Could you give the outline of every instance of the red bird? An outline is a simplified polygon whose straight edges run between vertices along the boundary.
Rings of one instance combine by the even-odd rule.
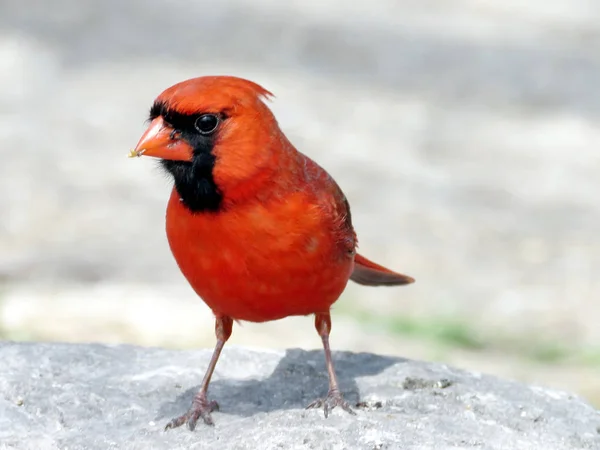
[[[330,308],[343,292],[349,279],[359,284],[372,286],[409,284],[415,280],[376,264],[356,253],[357,239],[352,224],[349,204],[340,188],[328,173],[308,157],[296,150],[280,129],[273,114],[264,101],[273,95],[258,84],[240,78],[225,76],[208,76],[187,80],[168,88],[158,96],[150,110],[150,125],[130,155],[160,157],[162,166],[173,177],[174,185],[167,208],[166,231],[170,248],[181,271],[194,290],[212,310],[216,318],[216,347],[200,388],[187,412],[169,422],[165,429],[177,427],[185,423],[193,430],[200,416],[206,424],[213,425],[210,413],[219,406],[206,398],[211,377],[222,349],[231,334],[233,321],[265,322],[290,316],[315,314],[315,328],[322,339],[329,378],[329,391],[325,398],[316,400],[306,408],[323,406],[325,415],[337,405],[354,414],[340,392],[331,358],[329,339],[331,327]]]

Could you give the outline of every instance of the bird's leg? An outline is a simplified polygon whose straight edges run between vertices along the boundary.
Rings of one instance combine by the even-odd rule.
[[[225,316],[216,317],[215,330],[217,341],[215,348],[208,367],[202,382],[200,389],[193,399],[190,409],[184,414],[171,420],[166,426],[165,430],[178,427],[187,422],[188,428],[193,431],[200,416],[206,425],[215,425],[211,417],[211,412],[220,408],[216,401],[209,401],[207,398],[207,393],[211,378],[219,357],[224,345],[231,335],[233,322],[232,318]]]
[[[331,328],[331,319],[329,313],[320,313],[315,315],[315,327],[322,340],[324,349],[326,363],[329,379],[329,390],[326,398],[317,399],[306,407],[306,409],[323,407],[325,417],[328,417],[329,411],[339,406],[350,414],[356,414],[351,408],[349,404],[344,399],[340,391],[331,356],[331,352],[329,344],[329,336]]]

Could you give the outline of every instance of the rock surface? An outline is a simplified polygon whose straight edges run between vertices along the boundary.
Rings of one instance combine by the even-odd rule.
[[[343,391],[352,404],[361,401],[356,417],[336,410],[327,420],[320,411],[305,411],[302,407],[325,392],[327,383],[322,354],[318,351],[289,350],[284,352],[261,351],[232,347],[225,349],[216,371],[210,393],[221,404],[221,412],[214,413],[215,427],[199,426],[194,433],[184,428],[163,432],[164,423],[188,407],[210,357],[210,350],[182,351],[124,346],[53,344],[20,344],[8,342],[0,345],[0,449],[198,449],[202,448],[249,449],[311,448],[316,449],[448,449],[466,448],[519,450],[600,449],[600,413],[570,394],[461,371],[446,366],[370,354],[338,353],[334,355]]]

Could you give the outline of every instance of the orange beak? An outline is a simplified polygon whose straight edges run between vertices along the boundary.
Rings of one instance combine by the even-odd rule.
[[[179,134],[172,127],[165,123],[162,117],[156,117],[151,123],[140,139],[136,147],[129,152],[129,157],[139,157],[143,155],[169,160],[191,161],[193,156],[193,150],[191,146],[179,136]]]

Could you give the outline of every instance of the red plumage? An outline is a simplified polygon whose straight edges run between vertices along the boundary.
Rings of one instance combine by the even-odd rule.
[[[199,417],[212,424],[210,413],[216,405],[205,398],[210,376],[222,347],[230,335],[233,320],[263,322],[295,315],[315,314],[317,329],[323,340],[330,374],[330,390],[326,399],[315,402],[312,406],[324,404],[325,412],[338,405],[351,412],[338,389],[329,350],[330,307],[339,298],[349,279],[366,286],[412,284],[413,278],[392,271],[356,254],[357,239],[352,224],[349,205],[340,188],[328,173],[307,156],[297,151],[281,131],[274,116],[263,100],[272,94],[255,83],[234,77],[202,77],[176,84],[159,95],[151,112],[152,123],[132,154],[160,157],[166,169],[173,175],[175,184],[167,207],[166,230],[171,250],[182,272],[195,291],[213,311],[217,320],[217,348],[201,389],[189,412],[169,423],[170,428],[186,422],[192,429]]]

